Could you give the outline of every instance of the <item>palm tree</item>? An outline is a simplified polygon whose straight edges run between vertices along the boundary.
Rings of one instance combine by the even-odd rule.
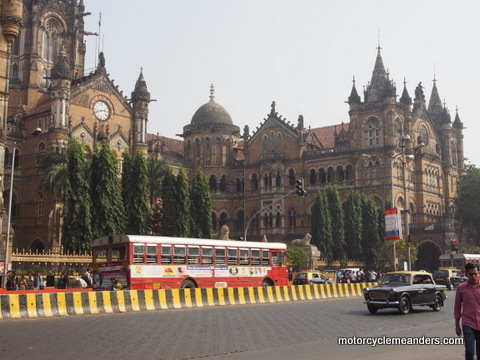
[[[40,187],[44,190],[52,192],[57,200],[61,199],[67,176],[67,162],[66,155],[54,151],[50,151],[40,156],[39,162],[42,175]]]

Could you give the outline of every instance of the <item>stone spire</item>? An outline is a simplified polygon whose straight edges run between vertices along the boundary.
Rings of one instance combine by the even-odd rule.
[[[456,107],[456,113],[455,118],[453,123],[453,127],[458,129],[462,129],[464,128],[463,124],[460,119],[459,116],[458,111],[458,107]]]
[[[443,107],[442,103],[436,84],[436,79],[434,75],[433,86],[428,106],[428,112],[435,118],[437,118],[443,111]]]
[[[377,55],[375,65],[372,73],[372,77],[370,82],[367,86],[366,90],[364,93],[364,98],[365,102],[371,102],[375,101],[382,100],[387,97],[396,97],[396,90],[394,84],[389,80],[389,76],[385,68],[381,54],[381,48],[379,45],[377,48]]]
[[[412,99],[409,95],[408,91],[406,87],[406,81],[404,77],[404,86],[401,98],[400,97],[400,102],[403,104],[407,105],[412,104]]]
[[[150,102],[151,100],[150,94],[147,87],[143,74],[143,68],[141,68],[140,74],[138,79],[136,83],[134,91],[132,93],[132,101],[145,101]]]
[[[355,77],[353,77],[353,83],[351,93],[349,97],[348,98],[348,103],[351,104],[356,103],[360,103],[361,101],[361,100],[360,96],[359,96],[355,86]]]
[[[71,73],[66,54],[65,48],[63,43],[62,41],[60,48],[59,54],[57,60],[52,69],[51,77],[54,78],[60,78],[71,79]]]

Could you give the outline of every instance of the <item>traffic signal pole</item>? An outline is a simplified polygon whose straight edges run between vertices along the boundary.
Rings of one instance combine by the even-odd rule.
[[[244,241],[247,241],[247,235],[248,229],[251,223],[251,222],[258,214],[267,209],[276,203],[279,202],[288,196],[296,192],[298,196],[305,196],[307,191],[303,190],[303,185],[301,190],[301,194],[299,194],[300,190],[299,192],[298,186],[293,190],[289,191],[288,193],[269,204],[265,205],[259,210],[252,215],[247,224],[245,228],[244,235]]]

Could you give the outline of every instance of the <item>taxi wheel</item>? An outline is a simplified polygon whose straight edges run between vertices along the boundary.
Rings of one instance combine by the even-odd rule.
[[[450,282],[447,286],[448,290],[453,290],[453,284],[451,283]]]
[[[370,304],[367,305],[369,311],[371,314],[375,314],[378,310],[379,309]]]
[[[438,293],[435,297],[435,301],[433,306],[432,307],[433,311],[440,311],[443,305],[443,301],[441,296]]]
[[[405,296],[400,299],[398,311],[403,315],[407,315],[410,312],[411,306],[409,298],[408,298]]]

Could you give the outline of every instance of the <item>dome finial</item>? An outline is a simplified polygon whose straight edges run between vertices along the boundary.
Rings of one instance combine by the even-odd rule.
[[[215,97],[214,94],[214,87],[213,82],[210,87],[210,101],[213,102]]]

